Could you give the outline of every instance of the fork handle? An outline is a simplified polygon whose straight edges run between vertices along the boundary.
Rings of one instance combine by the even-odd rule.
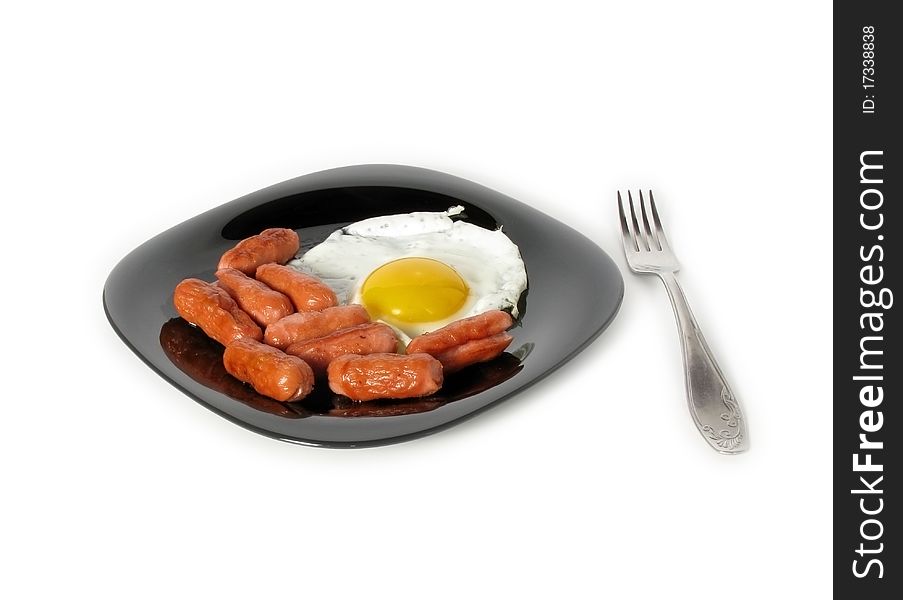
[[[693,315],[686,297],[674,272],[659,272],[668,293],[676,318],[680,336],[689,409],[697,428],[711,446],[720,453],[735,454],[747,450],[749,443],[745,417],[718,365]]]

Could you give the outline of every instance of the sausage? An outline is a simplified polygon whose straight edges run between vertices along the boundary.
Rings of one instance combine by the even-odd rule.
[[[442,363],[445,374],[456,372],[467,366],[492,360],[501,354],[510,344],[513,338],[510,334],[503,332],[485,338],[469,341],[451,348],[434,356]]]
[[[242,339],[234,341],[226,347],[223,357],[223,363],[227,371],[236,378],[252,385],[257,392],[281,402],[288,402],[302,399],[312,391],[314,382],[314,375],[310,367],[300,358],[288,355],[279,350],[253,340]]]
[[[266,327],[264,338],[267,344],[278,348],[283,349],[294,343],[324,336],[340,329],[362,324],[371,321],[367,312],[361,305],[352,304],[327,308],[319,312],[305,312],[292,314]]]
[[[302,312],[323,310],[338,304],[336,294],[324,283],[316,277],[286,266],[271,263],[259,266],[256,270],[255,277],[273,289],[283,293],[290,298],[297,311]]]
[[[499,310],[491,310],[472,317],[461,319],[432,332],[415,337],[407,346],[407,354],[424,352],[435,356],[452,348],[470,341],[485,338],[503,332],[512,326],[513,320],[510,314]]]
[[[249,277],[240,271],[231,268],[217,270],[215,274],[221,287],[227,291],[236,301],[241,309],[248,313],[260,326],[267,326],[295,312],[288,297],[281,293],[270,289],[267,285]]]
[[[344,395],[354,401],[366,401],[384,398],[409,398],[427,396],[434,393],[441,387],[443,380],[443,371],[441,363],[430,355],[422,353],[403,355],[387,353],[378,353],[365,356],[350,354],[336,358],[328,365],[328,379],[330,389],[335,393]]]
[[[173,302],[179,315],[187,321],[199,327],[210,337],[227,346],[231,341],[246,338],[257,340],[263,340],[263,332],[247,313],[242,310],[228,293],[216,284],[212,284],[193,278],[182,280],[176,287],[173,296]]]
[[[243,272],[247,275],[253,276],[257,267],[267,263],[284,263],[293,258],[300,248],[300,240],[298,235],[293,229],[277,228],[269,228],[258,234],[245,239],[223,254],[218,265],[218,269],[233,268]]]
[[[366,323],[337,331],[325,336],[292,344],[285,351],[290,354],[297,356],[307,362],[318,376],[325,374],[329,363],[340,356],[353,354],[391,353],[397,350],[397,337],[390,326],[380,323]]]

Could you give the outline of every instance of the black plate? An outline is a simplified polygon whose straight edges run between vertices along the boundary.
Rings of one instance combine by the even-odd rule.
[[[157,373],[204,406],[251,430],[286,441],[334,447],[361,447],[392,443],[438,431],[523,390],[561,366],[596,338],[616,315],[623,296],[623,281],[613,261],[586,237],[537,210],[477,184],[436,171],[396,165],[367,165],[341,168],[306,175],[264,189],[201,214],[149,240],[126,256],[113,270],[104,286],[103,301],[109,321],[126,344]],[[269,227],[286,227],[298,230],[304,250],[318,244],[332,231],[351,222],[375,216],[416,211],[441,211],[457,204],[465,206],[465,219],[481,227],[500,227],[518,245],[527,268],[529,287],[521,299],[521,315],[511,332],[515,338],[507,353],[490,363],[474,366],[449,377],[439,395],[411,402],[352,403],[333,395],[324,384],[301,403],[284,404],[262,397],[227,374],[221,364],[222,348],[178,317],[170,299],[177,282],[191,276],[211,281],[220,255],[237,241]]]

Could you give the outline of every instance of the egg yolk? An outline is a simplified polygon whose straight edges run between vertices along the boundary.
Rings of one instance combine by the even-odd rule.
[[[451,316],[462,307],[468,295],[468,287],[460,275],[450,266],[437,260],[418,257],[398,259],[381,266],[370,274],[363,284],[361,292],[363,304],[372,317],[411,323],[436,321]]]

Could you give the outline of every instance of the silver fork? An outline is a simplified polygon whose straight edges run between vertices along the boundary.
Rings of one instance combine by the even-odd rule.
[[[658,275],[665,285],[676,317],[681,343],[689,408],[696,426],[713,449],[723,454],[735,454],[747,450],[749,445],[746,421],[738,403],[712,354],[692,313],[685,295],[676,277],[680,265],[666,238],[651,190],[647,201],[639,191],[639,216],[632,196],[628,190],[629,219],[619,190],[617,195],[622,235],[627,263],[633,272]]]

